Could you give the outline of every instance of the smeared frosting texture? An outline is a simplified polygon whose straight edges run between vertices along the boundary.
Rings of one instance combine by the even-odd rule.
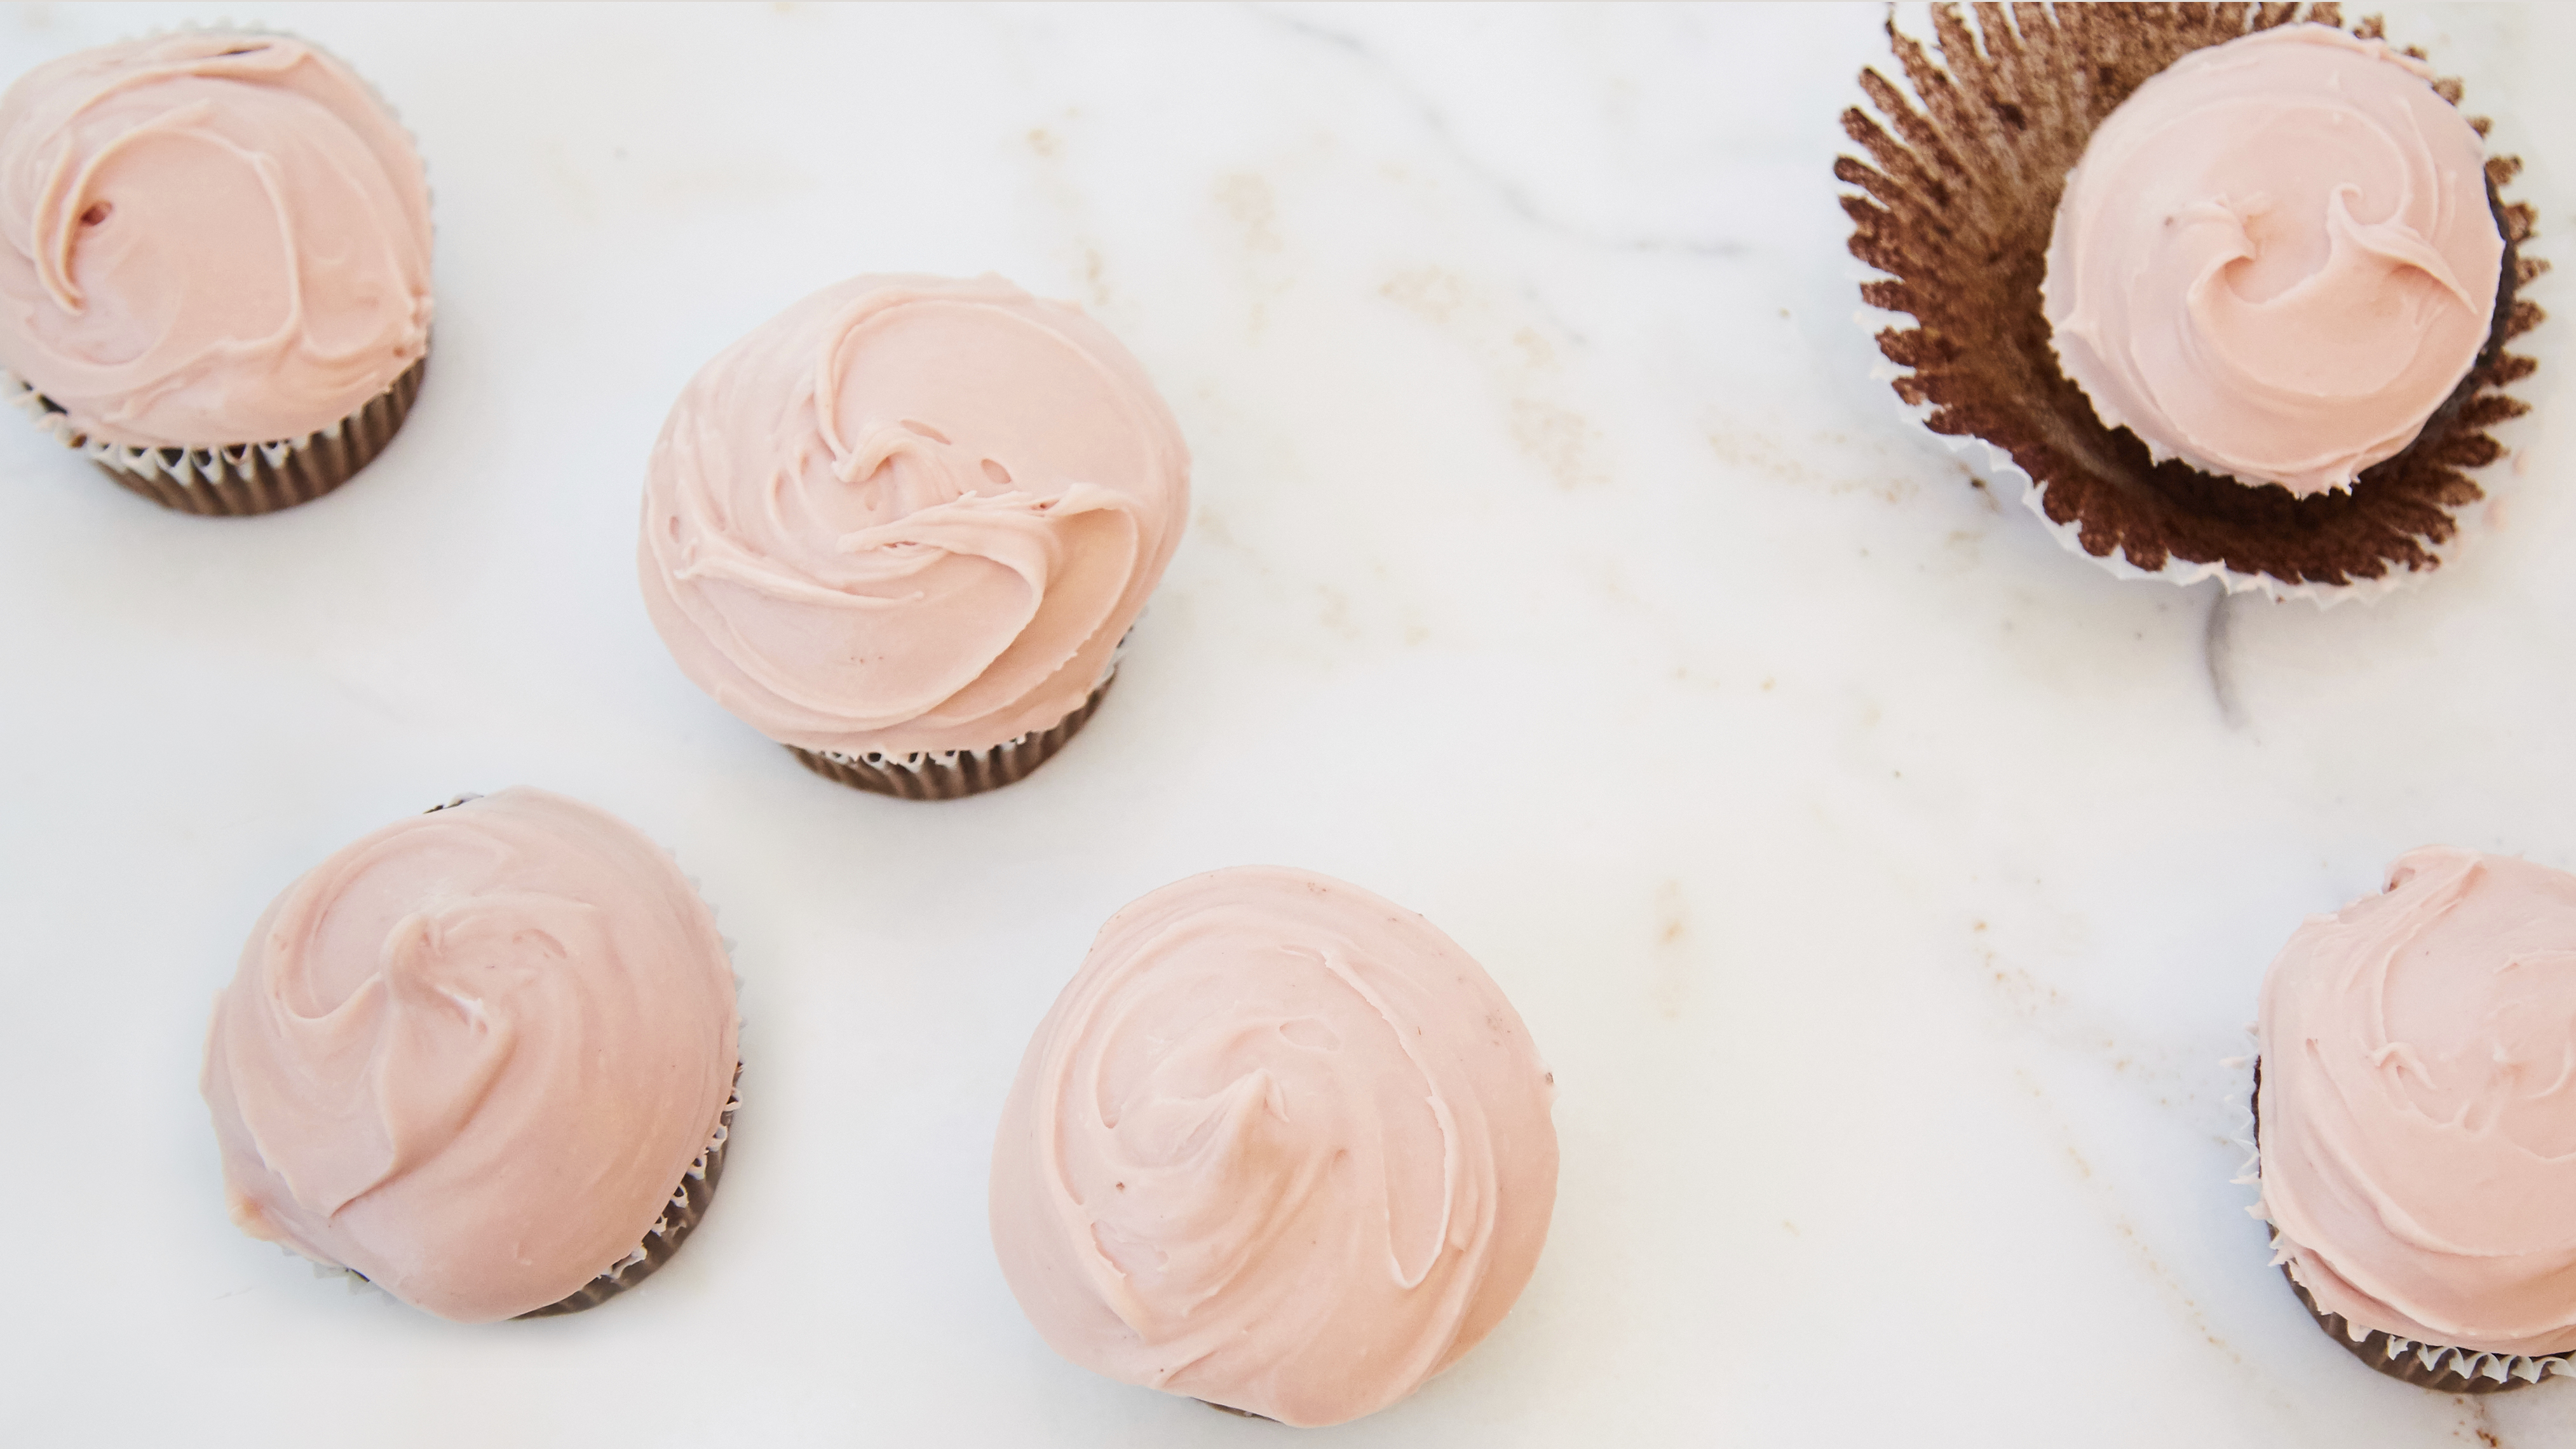
[[[2057,357],[2108,426],[2130,428],[2158,461],[2178,457],[2195,468],[2305,495],[2349,487],[2361,469],[2401,452],[2468,371],[2489,332],[2504,245],[2486,199],[2481,138],[2431,87],[2423,64],[2325,25],[2281,26],[2190,54],[2140,86],[2094,133],[2058,204],[2042,292]]]
[[[2345,1315],[2358,1334],[2374,1328],[2422,1342],[2489,1352],[2543,1354],[2576,1348],[2576,876],[2516,859],[2438,847],[2413,850],[2393,864],[2385,892],[2302,924],[2270,969],[2261,994],[2259,1129],[2261,1202],[2292,1272],[2325,1310]]]
[[[668,856],[629,826],[583,803],[523,786],[404,821],[350,844],[290,886],[262,915],[214,1012],[202,1085],[220,1140],[231,1216],[247,1234],[280,1242],[320,1263],[350,1267],[408,1303],[461,1322],[507,1318],[560,1300],[637,1248],[716,1127],[737,1065],[733,978],[710,914]]]
[[[1554,1086],[1517,1014],[1480,967],[1423,918],[1352,886],[1305,871],[1250,866],[1195,877],[1158,890],[1113,915],[1029,1046],[1006,1108],[994,1153],[990,1221],[1006,1279],[1043,1337],[1068,1359],[1109,1376],[1306,1426],[1343,1422],[1395,1403],[1480,1341],[1509,1308],[1535,1267],[1553,1205],[1558,1154],[1550,1114]]]
[[[1095,688],[1175,548],[1186,513],[1188,456],[1176,425],[1139,365],[1107,331],[1069,304],[1038,300],[998,277],[866,276],[809,295],[717,356],[689,384],[673,409],[649,462],[639,563],[647,609],[684,672],[725,707],[779,742],[848,754],[982,750],[1058,723]]]
[[[347,67],[309,43],[266,33],[203,31],[113,44],[61,58],[25,74],[0,100],[0,362],[61,407],[88,436],[126,445],[200,447],[297,439],[355,413],[425,353],[431,317],[429,200],[423,168],[408,136]]]

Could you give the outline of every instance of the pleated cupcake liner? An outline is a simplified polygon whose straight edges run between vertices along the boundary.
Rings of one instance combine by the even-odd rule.
[[[784,746],[811,771],[856,789],[913,800],[945,800],[963,798],[1000,788],[1026,777],[1062,749],[1092,717],[1112,685],[1133,635],[1133,625],[1113,651],[1099,681],[1082,704],[1045,731],[1034,731],[982,750],[890,754],[871,752],[857,755]]]
[[[418,395],[428,360],[426,353],[359,410],[321,429],[295,439],[192,448],[123,445],[89,437],[72,423],[66,411],[17,374],[0,368],[0,396],[28,412],[36,423],[64,445],[82,454],[119,486],[175,511],[210,517],[240,517],[264,514],[314,500],[338,488],[374,459],[400,430]]]
[[[2336,4],[2000,6],[1934,6],[1932,48],[1888,25],[1905,90],[1872,68],[1859,77],[1870,107],[1845,110],[1843,130],[1870,158],[1837,157],[1854,255],[1877,274],[1861,283],[1863,317],[1888,365],[1876,372],[1921,424],[1960,451],[1982,446],[1988,475],[2013,488],[2062,545],[2119,575],[2331,602],[2376,597],[2424,578],[2454,554],[2486,491],[2467,475],[2504,454],[2487,429],[2529,410],[2503,389],[2530,376],[2537,363],[2506,348],[2545,315],[2518,291],[2547,267],[2519,250],[2533,235],[2535,211],[2502,195],[2521,162],[2490,156],[2485,179],[2505,249],[2490,335],[2471,370],[2407,449],[2362,473],[2352,489],[2304,498],[2152,458],[2133,432],[2104,428],[2085,394],[2058,368],[2039,291],[2059,194],[2096,126],[2143,82],[2189,52],[2296,20],[2341,26]],[[2462,87],[2446,78],[2433,87],[2456,105]],[[2352,27],[2360,38],[2381,38],[2377,19]]]

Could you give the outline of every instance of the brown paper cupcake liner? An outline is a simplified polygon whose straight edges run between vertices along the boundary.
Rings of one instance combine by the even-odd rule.
[[[2319,1309],[2309,1291],[2292,1276],[2285,1262],[2281,1273],[2320,1328],[2357,1358],[2383,1375],[2442,1393],[2489,1394],[2527,1387],[2552,1374],[2576,1373],[2566,1354],[2531,1356],[2494,1353],[2417,1343],[2375,1329],[2359,1340],[2352,1339],[2347,1318]]]
[[[1063,748],[1096,711],[1115,678],[1115,665],[1079,707],[1045,731],[1033,732],[984,750],[894,755],[871,753],[855,756],[826,751],[811,751],[792,745],[785,746],[809,770],[854,788],[907,799],[942,800],[962,798],[1000,788],[1024,778]]]
[[[2534,1356],[2483,1351],[2425,1343],[2373,1329],[2356,1339],[2349,1318],[2321,1309],[2308,1289],[2293,1276],[2286,1259],[2277,1262],[2283,1277],[2320,1329],[2364,1364],[2382,1374],[2416,1386],[2448,1393],[2488,1394],[2526,1387],[2552,1375],[2576,1375],[2576,1355],[2565,1353]],[[2260,1058],[2252,1060],[2253,1087],[2246,1100],[2249,1119],[2243,1144],[2253,1156],[2246,1175],[2236,1181],[2259,1186],[2259,1097],[2261,1086]],[[2278,1253],[2278,1233],[2272,1239]]]
[[[2516,292],[2547,267],[2518,249],[2533,233],[2534,209],[2501,197],[2520,160],[2496,155],[2486,162],[2489,198],[2506,244],[2491,333],[2471,370],[2406,450],[2361,473],[2351,490],[2301,498],[2276,485],[2252,486],[2171,460],[2158,465],[2131,431],[2104,427],[2081,390],[2059,370],[2039,292],[2062,183],[2098,124],[2143,82],[2191,51],[2296,20],[2342,25],[2336,4],[1978,6],[1935,5],[1933,47],[1887,27],[1910,96],[1873,67],[1859,77],[1872,111],[1846,109],[1842,127],[1869,158],[1837,157],[1834,175],[1862,194],[1844,196],[1854,256],[1884,275],[1860,287],[1869,306],[1913,319],[1876,332],[1895,392],[1934,434],[1986,443],[2030,483],[2026,499],[2067,545],[2115,571],[2330,601],[2408,582],[2436,569],[2483,489],[2466,474],[2503,454],[2487,429],[2529,409],[2503,391],[2537,366],[2505,348],[2544,316]],[[2456,105],[2462,87],[2444,78],[2434,88]],[[2352,29],[2364,39],[2382,35],[2375,17]]]
[[[80,452],[121,487],[174,510],[204,516],[240,517],[269,513],[323,496],[347,481],[380,453],[402,426],[418,394],[427,363],[425,354],[359,410],[323,429],[296,439],[201,448],[135,447],[91,439],[71,425],[65,410],[14,373],[0,370],[0,389],[66,446]]]

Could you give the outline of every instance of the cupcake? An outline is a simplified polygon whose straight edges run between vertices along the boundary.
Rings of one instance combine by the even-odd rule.
[[[575,800],[524,787],[466,800],[384,828],[341,850],[288,887],[255,925],[234,980],[216,1001],[201,1084],[220,1145],[230,1216],[244,1232],[360,1275],[404,1302],[453,1321],[479,1322],[584,1309],[641,1280],[670,1257],[703,1213],[721,1172],[738,1064],[734,981],[711,915],[669,857],[627,824]]]
[[[2466,474],[2502,453],[2486,429],[2527,409],[2502,390],[2534,367],[2504,348],[2542,315],[2516,293],[2543,265],[2519,255],[2534,214],[2498,195],[2520,162],[2484,153],[2485,125],[2454,108],[2461,88],[2383,41],[2375,21],[2344,33],[2333,6],[2316,5],[2299,24],[2289,6],[2085,6],[1935,13],[1939,58],[1890,28],[1912,98],[1872,70],[1861,83],[1887,127],[1855,107],[1843,122],[1871,160],[1838,159],[1855,256],[1889,276],[1863,284],[1865,301],[1914,320],[1877,334],[1899,394],[1935,433],[1983,441],[2062,542],[2122,574],[2331,601],[2381,592],[2436,569],[2483,490]]]
[[[405,130],[348,67],[310,43],[274,34],[219,30],[157,36],[76,53],[27,72],[0,100],[0,359],[8,395],[122,486],[173,509],[208,515],[259,514],[315,498],[344,482],[383,448],[408,414],[425,366],[431,317],[429,200],[422,164]]]
[[[1031,1042],[1008,1100],[995,1145],[990,1206],[994,1243],[1011,1290],[1046,1341],[1069,1360],[1107,1376],[1294,1425],[1338,1424],[1393,1404],[1473,1348],[1509,1310],[1536,1265],[1553,1207],[1557,1167],[1550,1075],[1510,1003],[1475,961],[1421,917],[1340,881],[1297,870],[1249,866],[1193,877],[1151,893],[1112,916]]]
[[[682,392],[649,459],[638,563],[647,610],[684,673],[728,709],[821,774],[857,788],[914,799],[965,796],[1015,781],[1056,753],[1092,715],[1110,682],[1118,648],[1176,548],[1188,502],[1188,453],[1174,421],[1139,364],[1107,331],[1071,304],[1044,301],[992,275],[966,282],[910,275],[857,277],[804,298],[712,359]]]
[[[2262,987],[2255,1100],[2259,1216],[2271,1224],[2276,1258],[2302,1302],[2337,1341],[2383,1373],[2447,1392],[2488,1392],[2567,1372],[2576,1341],[2576,876],[2513,858],[2433,846],[2408,853],[2391,866],[2385,891],[2303,923],[2272,965]]]

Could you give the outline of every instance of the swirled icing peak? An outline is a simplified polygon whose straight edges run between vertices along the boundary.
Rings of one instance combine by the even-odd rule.
[[[737,1064],[733,978],[710,914],[666,853],[611,815],[563,797],[521,786],[400,822],[347,846],[292,884],[263,914],[213,1015],[202,1086],[219,1136],[231,1216],[245,1232],[361,1273],[402,1300],[452,1320],[482,1321],[511,1317],[563,1299],[639,1246],[719,1122]]]
[[[355,413],[425,353],[431,317],[429,199],[422,165],[407,135],[352,71],[310,43],[267,33],[200,31],[113,44],[61,58],[25,74],[0,99],[0,361],[53,402],[88,436],[126,445],[200,447],[296,439]]]
[[[1006,1279],[1043,1337],[1069,1360],[1112,1377],[1305,1426],[1342,1422],[1393,1404],[1475,1345],[1507,1312],[1536,1265],[1553,1205],[1558,1153],[1550,1113],[1554,1086],[1517,1014],[1482,968],[1423,918],[1349,885],[1304,871],[1245,867],[1194,877],[1156,891],[1113,915],[1030,1044],[1005,1110],[994,1153],[990,1223]]]
[[[781,743],[848,754],[980,750],[1053,725],[1085,701],[1176,547],[1187,506],[1188,453],[1171,416],[1137,362],[1106,330],[1069,304],[1041,301],[1003,280],[867,275],[810,295],[716,356],[675,403],[650,459],[638,561],[648,610],[685,674],[728,709]]]
[[[2107,426],[2130,428],[2157,458],[2305,495],[2350,487],[2360,470],[2402,451],[2470,369],[2489,332],[2504,245],[2486,198],[2481,138],[2433,89],[2422,63],[2324,25],[2285,25],[2194,52],[2145,82],[2095,130],[2059,201],[2042,292],[2057,357]]]
[[[2345,1315],[2357,1337],[2373,1328],[2425,1343],[2489,1352],[2543,1354],[2576,1348],[2576,876],[2516,859],[2437,847],[2413,850],[2391,866],[2386,891],[2302,924],[2270,969],[2261,993],[2259,1126],[2261,1202],[2292,1273],[2324,1310]]]

